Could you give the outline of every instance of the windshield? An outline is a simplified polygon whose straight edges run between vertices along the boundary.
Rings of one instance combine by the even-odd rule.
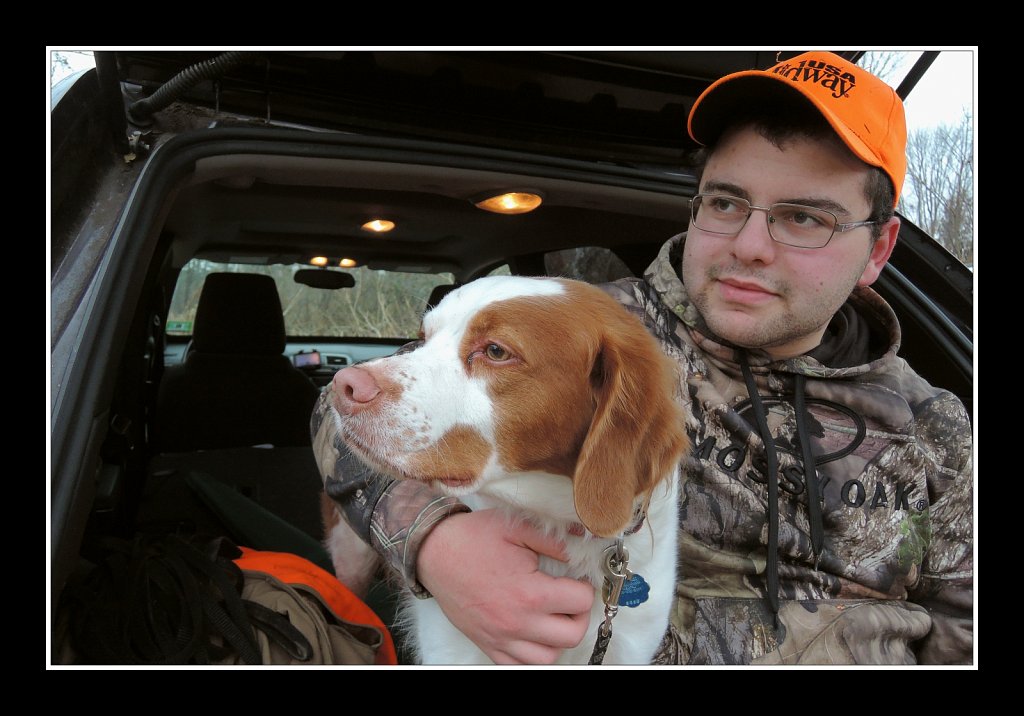
[[[199,299],[206,276],[215,272],[230,272],[268,275],[275,279],[284,315],[286,333],[290,337],[411,338],[417,337],[421,317],[433,288],[439,285],[453,283],[454,277],[449,273],[427,274],[374,270],[363,267],[351,269],[331,269],[351,274],[356,281],[353,287],[333,290],[314,288],[297,283],[294,279],[295,271],[310,267],[303,265],[282,265],[264,266],[193,259],[182,270],[177,282],[167,322],[167,334],[173,336],[190,336]]]

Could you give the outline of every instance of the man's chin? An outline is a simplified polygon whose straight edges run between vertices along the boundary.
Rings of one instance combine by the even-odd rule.
[[[767,328],[769,324],[768,317],[758,315],[755,311],[731,308],[718,308],[704,315],[706,324],[716,336],[733,345],[748,348],[761,348],[769,345],[772,341]]]
[[[745,349],[764,352],[774,360],[783,360],[806,353],[818,345],[824,332],[824,327],[810,333],[794,335],[790,332],[781,329],[767,318],[758,319],[744,314],[740,320],[720,320],[707,322],[708,328],[720,339],[730,345]]]

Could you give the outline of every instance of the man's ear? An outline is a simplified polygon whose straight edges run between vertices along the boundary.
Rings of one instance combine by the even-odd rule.
[[[873,241],[867,263],[862,274],[857,283],[858,286],[869,286],[875,282],[889,259],[895,247],[898,236],[900,224],[900,219],[894,216],[883,226],[879,238]]]

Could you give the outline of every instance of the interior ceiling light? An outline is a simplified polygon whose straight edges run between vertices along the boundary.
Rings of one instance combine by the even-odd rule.
[[[358,265],[356,259],[346,258],[342,258],[339,262],[339,266],[343,268],[352,268]]]
[[[474,203],[478,208],[488,211],[501,214],[519,214],[531,212],[542,204],[542,197],[535,193],[520,191],[513,191],[485,198]]]
[[[392,221],[384,219],[374,219],[363,224],[361,228],[366,231],[377,233],[384,233],[392,231],[395,227],[395,223]]]
[[[310,264],[315,266],[322,267],[327,266],[329,262],[328,258],[324,256],[316,256],[310,259]]]

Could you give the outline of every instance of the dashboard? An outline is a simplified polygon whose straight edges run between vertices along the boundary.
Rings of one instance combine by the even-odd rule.
[[[409,341],[400,339],[362,339],[348,340],[307,338],[293,339],[289,338],[283,355],[294,365],[308,375],[319,388],[328,384],[336,372],[347,366],[392,354]],[[184,360],[189,348],[190,342],[187,338],[168,337],[164,352],[164,366],[180,365]]]

